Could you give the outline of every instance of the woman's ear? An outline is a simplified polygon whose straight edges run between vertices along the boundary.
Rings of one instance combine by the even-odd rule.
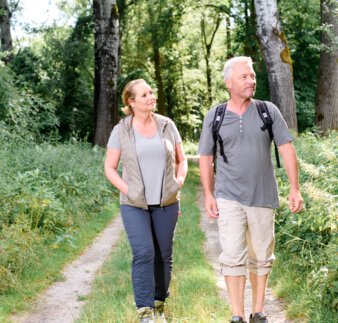
[[[135,99],[132,98],[129,98],[127,102],[129,107],[133,107],[132,106],[131,102]]]

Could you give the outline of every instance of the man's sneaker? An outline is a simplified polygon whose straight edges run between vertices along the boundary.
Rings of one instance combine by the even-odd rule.
[[[155,306],[154,312],[155,320],[156,323],[167,323],[165,316],[164,310],[165,308],[165,303],[161,301],[155,300],[154,304]]]
[[[143,308],[139,308],[137,312],[138,314],[139,322],[142,323],[154,323],[154,309],[150,307],[141,307]]]
[[[244,321],[242,317],[238,316],[233,316],[230,321],[230,323],[246,323],[246,321]]]
[[[255,315],[250,314],[249,323],[268,323],[267,316],[262,312],[258,312],[254,314]]]

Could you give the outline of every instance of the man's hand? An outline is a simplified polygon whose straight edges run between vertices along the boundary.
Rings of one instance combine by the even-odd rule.
[[[215,198],[211,195],[205,197],[205,208],[208,218],[213,219],[217,219],[219,215],[217,205]]]
[[[295,189],[291,189],[288,197],[289,203],[289,208],[292,213],[296,213],[302,210],[303,208],[304,202],[302,197],[300,191]]]

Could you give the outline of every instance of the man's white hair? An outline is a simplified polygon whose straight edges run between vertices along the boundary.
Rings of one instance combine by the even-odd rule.
[[[234,65],[238,63],[247,63],[252,66],[253,62],[251,58],[252,57],[242,56],[237,56],[239,57],[234,57],[226,61],[225,65],[224,66],[223,73],[224,77],[224,81],[231,79]]]

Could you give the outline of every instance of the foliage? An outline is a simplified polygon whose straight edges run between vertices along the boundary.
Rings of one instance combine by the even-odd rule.
[[[0,66],[0,121],[2,124],[0,135],[3,139],[11,140],[15,136],[20,142],[21,138],[27,137],[26,139],[36,140],[37,139],[42,140],[55,131],[58,124],[58,119],[55,114],[55,106],[37,95],[33,95],[33,94],[24,81],[20,81],[6,66]]]
[[[74,135],[91,140],[93,124],[93,67],[94,57],[92,12],[85,8],[79,13],[74,27],[58,27],[54,26],[43,28],[38,31],[43,41],[39,41],[38,36],[31,46],[20,49],[11,63],[11,68],[15,73],[20,85],[30,89],[32,93],[53,104],[56,108],[55,113],[59,121],[58,127],[59,133],[64,140]]]
[[[93,26],[91,14],[85,13],[78,17],[75,27],[71,29],[59,30],[55,28],[51,29],[46,29],[44,36],[45,42],[41,49],[40,61],[41,67],[41,74],[44,75],[43,81],[38,84],[39,88],[37,92],[42,94],[43,96],[56,103],[57,110],[56,113],[60,120],[60,125],[59,130],[62,138],[66,139],[75,134],[83,138],[91,138],[94,121],[93,120],[93,47],[92,30]]]
[[[279,5],[283,25],[283,29],[286,35],[291,52],[291,56],[293,61],[293,70],[295,93],[297,109],[297,114],[298,128],[300,132],[313,127],[314,123],[315,109],[315,99],[317,84],[317,68],[319,65],[320,43],[320,0],[297,0],[293,1],[285,0],[280,0]]]
[[[256,74],[257,85],[256,96],[257,99],[266,100],[270,100],[269,85],[265,64],[261,55],[260,52],[259,40],[256,34],[256,19],[253,0],[246,0],[242,1],[236,1],[234,4],[231,12],[235,22],[235,27],[233,33],[234,44],[232,48],[234,56],[241,55],[250,56],[254,62],[254,67]]]
[[[299,214],[290,214],[287,208],[287,202],[285,197],[277,216],[276,236],[277,240],[277,254],[282,259],[278,263],[277,276],[273,277],[274,282],[282,291],[282,296],[289,299],[289,312],[296,317],[311,317],[312,321],[329,322],[336,314],[338,307],[338,284],[336,247],[337,241],[337,185],[338,171],[337,153],[338,149],[337,145],[338,133],[334,132],[326,138],[320,138],[313,134],[307,133],[301,136],[296,142],[300,163],[301,174],[300,179],[302,185],[301,190],[305,201],[306,209]],[[282,196],[286,197],[288,193],[287,181],[284,174],[280,173],[279,185]],[[293,285],[280,286],[277,282],[285,277],[289,280],[295,276],[295,284],[299,285],[295,291]],[[306,299],[310,306],[299,307],[299,299]],[[297,306],[293,308],[293,302],[297,302]]]
[[[267,72],[261,56],[255,31],[256,25],[253,0],[217,0],[211,4],[206,1],[186,1],[169,0],[158,2],[150,0],[128,1],[118,1],[121,27],[121,73],[119,77],[118,97],[120,97],[123,86],[128,80],[140,77],[144,77],[157,92],[159,110],[164,103],[165,114],[174,119],[183,137],[188,140],[198,140],[203,118],[210,106],[208,93],[212,93],[212,106],[224,101],[228,98],[222,76],[223,62],[229,57],[236,55],[249,55],[254,59],[258,83],[256,97],[260,99],[270,99]],[[37,36],[35,41],[28,47],[20,49],[15,57],[11,66],[20,81],[36,94],[56,107],[56,115],[59,120],[58,130],[62,138],[66,139],[74,135],[89,141],[91,140],[93,124],[93,96],[94,52],[92,14],[89,1],[84,0],[58,1],[59,8],[74,20],[76,24],[59,27],[53,26],[33,31]],[[317,68],[319,61],[320,41],[319,37],[320,23],[319,0],[280,0],[278,2],[283,28],[287,38],[292,55],[298,124],[300,132],[312,128],[314,123],[315,93],[317,78]],[[201,21],[206,20],[206,37],[209,42],[217,16],[222,18],[212,45],[207,69],[201,31]],[[208,70],[211,74],[211,89],[206,77]]]
[[[0,156],[2,193],[0,197],[0,243],[1,247],[0,268],[1,275],[0,284],[0,292],[14,287],[19,275],[35,263],[42,243],[55,247],[67,243],[71,243],[76,237],[76,230],[89,219],[96,216],[109,205],[113,194],[103,174],[103,151],[96,147],[92,148],[87,144],[75,141],[62,144],[43,143],[37,144],[30,136],[18,139],[15,127],[8,128],[7,134],[0,136],[1,148]]]

